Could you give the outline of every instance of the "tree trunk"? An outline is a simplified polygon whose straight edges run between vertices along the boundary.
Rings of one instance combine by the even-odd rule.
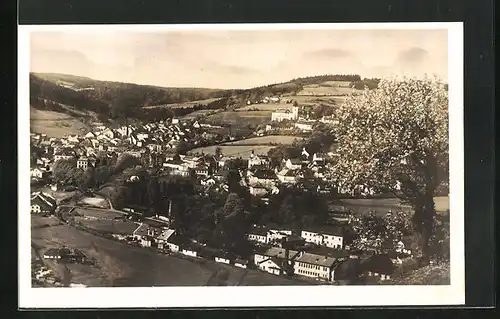
[[[418,244],[416,256],[420,263],[420,266],[424,266],[428,264],[430,255],[429,250],[429,240],[432,235],[434,218],[435,214],[435,208],[434,201],[432,196],[433,192],[428,192],[425,196],[418,198],[415,204],[415,212],[413,218],[413,224],[417,237],[417,244]]]

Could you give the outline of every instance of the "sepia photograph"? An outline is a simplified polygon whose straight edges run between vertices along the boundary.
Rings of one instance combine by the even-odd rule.
[[[105,25],[19,26],[19,299],[27,307],[151,307],[417,305],[462,304],[464,300],[463,108],[462,23],[362,23],[352,24]]]

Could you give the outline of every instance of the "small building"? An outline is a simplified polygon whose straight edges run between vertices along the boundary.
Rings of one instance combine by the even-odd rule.
[[[289,170],[296,170],[301,168],[302,166],[302,161],[299,159],[293,158],[295,159],[287,159],[285,163],[285,167]]]
[[[267,188],[259,184],[251,186],[250,185],[249,190],[250,194],[254,196],[264,196],[268,194],[269,192]]]
[[[295,124],[295,128],[299,129],[303,132],[308,132],[312,131],[313,125],[312,127],[312,123],[304,122],[298,122],[296,123]]]
[[[166,244],[169,250],[173,252],[182,252],[184,248],[184,247],[188,247],[190,245],[190,241],[185,237],[177,234],[173,234],[167,239]]]
[[[247,239],[250,241],[262,244],[266,244],[268,243],[267,238],[267,229],[263,227],[252,227],[250,231],[247,234]]]
[[[333,227],[324,227],[320,228],[312,228],[306,229],[301,232],[301,237],[305,239],[306,242],[317,244],[317,245],[340,249],[343,248],[343,232],[341,228]]]
[[[389,255],[385,254],[374,254],[369,258],[363,262],[362,262],[361,266],[364,276],[367,281],[380,281],[389,280],[393,274],[395,269],[394,265]]]
[[[89,167],[94,167],[97,161],[94,157],[90,156],[89,157],[83,156],[79,158],[78,158],[76,166],[78,168],[85,170]]]
[[[298,173],[296,170],[283,169],[277,175],[279,181],[284,184],[293,184],[297,183]]]
[[[215,261],[219,263],[230,264],[231,264],[231,261],[235,260],[234,256],[226,252],[218,252],[215,256]]]
[[[39,192],[32,194],[32,195],[30,203],[31,209],[31,213],[40,214],[49,214],[54,212],[57,206],[55,198],[54,198],[47,194],[45,194],[41,192]]]
[[[299,251],[285,249],[276,247],[272,247],[264,251],[256,252],[254,256],[254,263],[258,269],[277,275],[281,275],[287,273],[287,271],[293,270],[292,265],[295,259],[299,255]]]
[[[207,165],[201,164],[199,165],[197,165],[194,170],[196,175],[199,176],[205,177],[205,178],[209,176],[209,167]]]
[[[248,264],[248,261],[243,259],[236,259],[234,265],[237,267],[246,269]]]

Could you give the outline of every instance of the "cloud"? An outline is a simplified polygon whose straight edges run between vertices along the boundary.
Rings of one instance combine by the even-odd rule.
[[[347,50],[331,48],[326,48],[328,49],[323,49],[307,52],[306,55],[308,57],[319,57],[338,58],[343,58],[352,57],[352,52],[351,52]]]
[[[428,51],[424,49],[416,47],[414,47],[400,52],[397,59],[396,63],[408,63],[417,64],[425,62],[429,55]]]

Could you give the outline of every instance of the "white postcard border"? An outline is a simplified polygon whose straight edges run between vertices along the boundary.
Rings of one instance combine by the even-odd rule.
[[[93,308],[222,307],[271,307],[330,306],[378,306],[431,305],[459,305],[465,303],[464,238],[464,186],[463,109],[463,23],[371,23],[349,24],[271,24],[150,25],[21,25],[18,29],[18,150],[19,162],[18,175],[19,209],[18,213],[19,271],[19,308]],[[450,117],[450,178],[451,284],[447,286],[292,286],[238,287],[179,287],[123,288],[31,288],[31,266],[29,157],[29,108],[30,32],[37,31],[84,30],[103,29],[148,32],[154,31],[198,29],[208,30],[309,29],[448,29],[448,66]]]

